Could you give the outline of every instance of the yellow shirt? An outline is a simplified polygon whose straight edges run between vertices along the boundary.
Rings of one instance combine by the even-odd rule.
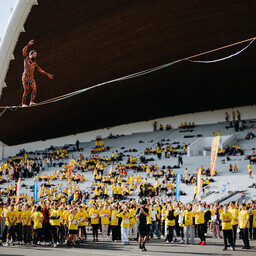
[[[193,218],[195,215],[192,211],[192,210],[190,211],[186,210],[183,212],[184,220],[184,224],[187,225],[192,225],[193,223]]]
[[[68,229],[71,230],[78,230],[79,217],[76,212],[76,215],[75,215],[73,220],[73,215],[70,214],[68,217]]]
[[[111,223],[109,223],[113,226],[117,226],[118,224],[118,217],[117,219],[118,211],[116,210],[112,210],[111,215]]]
[[[166,219],[165,222],[167,226],[175,226],[175,218],[173,220],[169,220],[168,218],[169,214],[169,210],[166,210],[165,215]],[[176,214],[174,210],[173,212],[174,218],[175,216],[176,218]]]
[[[6,214],[6,225],[9,226],[10,226],[10,224],[8,220],[9,217],[10,222],[12,222],[13,224],[13,222],[16,217],[16,211],[7,211]],[[14,226],[16,223],[15,221]]]
[[[243,229],[248,219],[248,222],[246,228],[249,228],[250,223],[249,222],[249,214],[247,210],[242,210],[241,212],[240,210],[238,217],[239,215],[239,228],[242,229]]]
[[[130,225],[134,225],[138,223],[137,222],[135,218],[134,217],[136,213],[136,210],[135,209],[131,209],[129,210],[130,216],[130,223],[129,221]]]
[[[195,224],[204,224],[204,209],[201,213],[199,210],[196,210],[195,219]]]
[[[28,226],[32,225],[31,224],[31,218],[29,221],[27,220],[30,218],[32,214],[30,210],[26,210],[28,211],[23,211],[22,214],[23,223],[26,224],[26,222]],[[28,223],[27,222],[28,221]]]
[[[86,220],[88,217],[88,215],[85,209],[81,212],[79,211],[78,210],[77,215],[79,218],[79,222],[78,226],[86,226]]]
[[[99,216],[100,212],[99,209],[91,209],[89,215],[91,219],[91,224],[99,224]]]
[[[166,210],[164,209],[162,209],[161,212],[162,221],[166,220],[166,215],[165,214]]]
[[[109,218],[111,214],[111,213],[109,209],[108,210],[103,208],[100,212],[101,220],[101,224],[104,224],[108,225],[109,223]]]
[[[42,223],[41,221],[43,220],[43,216],[42,212],[38,212],[40,211],[33,213],[31,217],[33,219],[34,223],[34,229],[42,228]]]
[[[16,224],[23,222],[22,221],[22,219],[21,221],[23,211],[21,210],[16,210],[16,218],[17,216]]]
[[[256,228],[256,209],[255,209],[253,210],[252,210],[251,214],[253,214],[253,223],[252,224],[253,228]]]
[[[51,217],[55,217],[59,216],[59,218],[57,219],[50,219],[50,224],[54,226],[60,226],[61,216],[62,218],[62,212],[58,209],[55,210],[55,209],[51,211],[50,214]]]
[[[146,217],[147,221],[147,224],[152,224],[151,217],[151,209],[149,209],[148,216]]]
[[[225,220],[228,219],[232,220],[232,214],[229,212],[226,213],[224,212],[220,214],[220,220]],[[233,221],[228,222],[224,222],[222,221],[222,229],[225,230],[230,230],[232,229],[232,225],[231,222]]]
[[[234,226],[232,225],[237,225],[238,224],[238,220],[237,222],[239,212],[238,209],[234,208],[233,210],[231,207],[228,211],[230,212],[232,216],[232,220],[231,225]]]
[[[121,227],[128,228],[130,227],[129,218],[130,220],[130,214],[129,212],[125,213],[121,212],[118,216],[118,217],[122,218]]]

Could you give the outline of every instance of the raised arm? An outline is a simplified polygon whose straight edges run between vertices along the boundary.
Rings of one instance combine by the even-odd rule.
[[[34,40],[31,40],[23,49],[22,53],[25,58],[28,54],[27,51],[29,46],[33,45],[34,44]]]

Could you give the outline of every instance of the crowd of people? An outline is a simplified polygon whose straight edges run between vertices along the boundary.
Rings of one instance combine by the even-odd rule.
[[[174,243],[179,239],[179,243],[207,245],[206,234],[219,238],[223,237],[224,241],[224,246],[223,250],[227,250],[228,246],[233,250],[235,250],[237,238],[237,230],[240,229],[239,236],[243,241],[244,245],[243,249],[250,249],[250,240],[256,240],[256,202],[252,201],[248,204],[244,203],[240,204],[233,202],[224,205],[214,204],[208,205],[204,202],[200,202],[184,204],[173,199],[164,197],[144,196],[143,199],[125,201],[112,198],[101,199],[98,197],[90,200],[87,206],[82,196],[77,200],[63,202],[57,198],[53,198],[49,201],[41,200],[38,203],[27,200],[13,201],[6,203],[0,202],[0,214],[5,220],[5,228],[3,236],[3,241],[9,246],[15,242],[18,244],[32,244],[36,246],[48,244],[56,247],[60,244],[73,247],[88,240],[88,234],[92,232],[92,241],[97,242],[100,240],[105,242],[108,241],[116,242],[120,239],[123,245],[128,244],[131,239],[138,240],[139,247],[142,251],[146,251],[145,242],[155,237],[160,240],[161,236],[168,243]]]

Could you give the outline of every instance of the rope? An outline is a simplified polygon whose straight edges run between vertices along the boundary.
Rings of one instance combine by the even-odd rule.
[[[8,108],[9,107],[5,107],[3,111],[0,113],[0,117],[3,115]]]
[[[203,61],[196,61],[187,59],[187,61],[195,63],[212,63],[219,62],[225,60],[226,60],[235,56],[239,54],[248,48],[255,40],[254,38],[248,45],[239,51],[235,53],[225,57],[218,59],[206,61],[202,60]]]
[[[183,61],[188,61],[198,63],[211,63],[219,61],[225,60],[232,57],[237,55],[245,50],[255,41],[256,37],[253,37],[248,39],[231,44],[218,48],[205,52],[181,59],[162,65],[152,68],[148,69],[128,75],[122,77],[97,84],[87,88],[85,88],[69,93],[49,99],[28,107],[33,107],[45,105],[64,100],[77,95],[98,87],[112,83],[126,80],[131,79],[145,75],[165,68]],[[214,52],[227,48],[240,44],[244,43],[250,41],[251,41],[248,45],[238,52],[229,56],[220,59],[209,61],[197,61],[189,60],[193,58],[194,58]],[[0,114],[0,118],[2,116],[7,109],[9,109],[14,110],[11,108],[15,108],[14,112],[15,111],[19,108],[21,107],[21,103],[19,106],[0,106],[0,109],[4,109],[4,111]]]

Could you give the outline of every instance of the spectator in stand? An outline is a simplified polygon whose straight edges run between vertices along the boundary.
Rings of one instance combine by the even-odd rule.
[[[154,127],[153,131],[157,131],[157,122],[156,120],[153,124],[153,129]]]
[[[238,168],[236,162],[233,167],[233,173],[237,173],[238,172]]]
[[[239,122],[241,119],[241,115],[239,111],[237,109],[237,118]]]
[[[249,178],[253,178],[252,174],[252,170],[253,170],[251,165],[249,163],[248,166]]]
[[[229,115],[226,111],[225,113],[225,118],[226,122],[229,122]]]
[[[76,141],[76,148],[79,153],[80,148],[79,147],[80,143],[78,139]]]
[[[248,132],[245,138],[247,140],[254,139],[255,136],[256,135],[251,132]]]

